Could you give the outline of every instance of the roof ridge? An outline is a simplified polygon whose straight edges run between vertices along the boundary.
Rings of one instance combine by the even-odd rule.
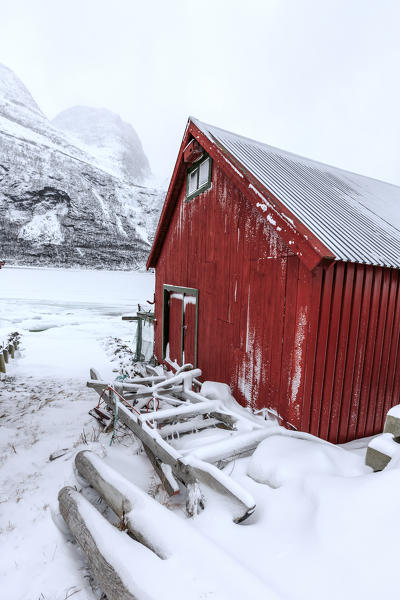
[[[283,149],[255,139],[231,131],[202,121],[193,116],[189,116],[189,120],[193,122],[198,127],[207,135],[207,133],[204,128],[217,130],[224,133],[258,145],[281,153],[298,159],[335,170],[348,175],[352,175],[358,177],[371,181],[390,186],[400,190],[400,186],[390,182],[352,171],[311,158]]]

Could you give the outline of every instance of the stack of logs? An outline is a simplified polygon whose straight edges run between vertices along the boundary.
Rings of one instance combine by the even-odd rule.
[[[15,352],[18,348],[20,339],[20,334],[17,332],[13,332],[15,333],[10,334],[6,342],[0,345],[0,373],[6,373],[6,363],[8,363],[10,358],[15,358]]]

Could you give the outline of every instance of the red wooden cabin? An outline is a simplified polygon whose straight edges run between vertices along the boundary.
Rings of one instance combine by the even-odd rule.
[[[202,369],[204,379],[227,382],[237,400],[255,409],[266,407],[277,412],[283,423],[338,443],[382,431],[385,412],[400,401],[400,305],[399,282],[400,254],[400,188],[306,159],[203,123],[191,118],[188,122],[147,266],[156,268],[156,330],[155,353],[160,362],[179,365],[189,361]]]

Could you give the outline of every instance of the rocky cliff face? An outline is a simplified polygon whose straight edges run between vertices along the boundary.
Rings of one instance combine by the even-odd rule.
[[[135,130],[111,113],[102,112],[105,121],[104,129],[101,124],[101,114],[97,113],[96,131],[90,139],[90,125],[80,133],[79,124],[87,114],[87,124],[95,119],[89,116],[90,109],[72,109],[61,114],[51,123],[40,110],[23,84],[9,69],[0,65],[0,258],[13,263],[33,265],[76,265],[100,268],[133,268],[143,266],[150,247],[164,194],[158,190],[150,189],[137,184],[149,173],[148,163]],[[62,121],[64,132],[55,126]]]
[[[53,119],[52,123],[55,127],[68,135],[73,143],[84,149],[95,158],[101,168],[105,168],[115,176],[139,183],[143,182],[150,174],[150,168],[147,158],[144,153],[141,142],[133,126],[122,120],[120,116],[108,110],[82,106],[76,106],[63,111]]]

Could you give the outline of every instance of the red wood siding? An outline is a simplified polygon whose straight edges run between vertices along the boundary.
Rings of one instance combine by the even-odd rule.
[[[183,184],[156,267],[156,357],[162,359],[162,325],[163,283],[198,289],[198,366],[203,370],[203,379],[227,382],[239,401],[254,408],[272,408],[289,424],[335,442],[342,442],[381,431],[385,414],[390,406],[400,402],[400,316],[399,271],[351,263],[338,262],[309,271],[279,236],[276,229],[213,162],[212,187],[189,202],[185,202],[185,188]],[[172,348],[175,354],[180,350],[180,339],[172,332]],[[188,342],[193,338],[193,322],[186,334]],[[188,305],[188,324],[194,306]]]
[[[189,202],[185,202],[185,190],[183,186],[156,269],[156,356],[162,358],[162,284],[195,288],[199,290],[198,337],[198,365],[203,371],[203,379],[228,382],[237,400],[254,408],[270,407],[275,410],[286,420],[299,427],[303,381],[303,366],[307,337],[307,318],[310,312],[311,290],[311,274],[290,251],[267,221],[219,169],[213,164],[212,187]]]
[[[399,274],[396,270],[359,264],[336,262],[325,272],[315,273],[315,286],[312,308],[314,318],[309,323],[309,333],[307,355],[305,363],[305,391],[302,401],[302,429],[336,443],[370,435],[382,431],[387,410],[393,405],[399,403],[400,358],[399,353],[400,318]]]

